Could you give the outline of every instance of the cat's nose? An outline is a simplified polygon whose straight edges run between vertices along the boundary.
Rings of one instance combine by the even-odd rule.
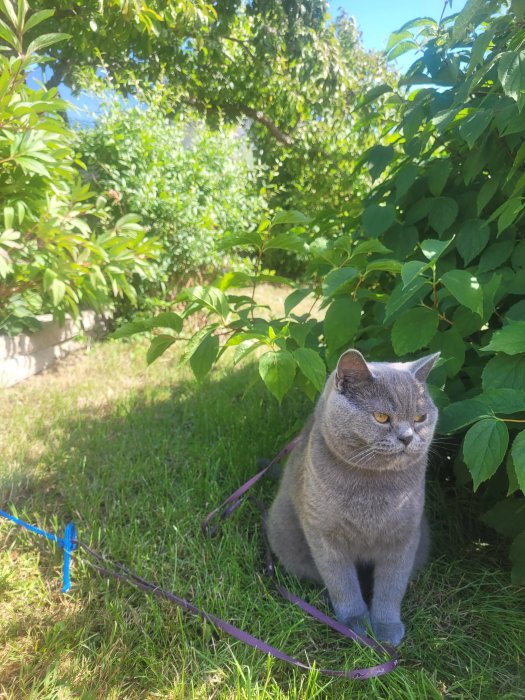
[[[413,435],[412,431],[410,431],[403,434],[398,435],[399,439],[403,442],[405,446],[409,445],[413,439]]]

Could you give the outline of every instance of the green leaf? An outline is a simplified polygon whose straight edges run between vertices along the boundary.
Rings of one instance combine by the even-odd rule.
[[[477,212],[479,216],[487,204],[492,198],[498,189],[499,183],[499,178],[495,177],[492,177],[486,181],[481,188],[478,194],[476,202],[477,202]]]
[[[141,320],[129,322],[124,324],[115,331],[108,336],[113,339],[119,339],[140,333],[150,330],[150,319],[145,320]]]
[[[391,204],[384,205],[372,204],[365,209],[363,215],[363,225],[366,232],[369,236],[376,237],[380,236],[394,223],[395,217],[395,207]]]
[[[290,210],[288,211],[281,211],[276,213],[273,218],[271,223],[272,227],[277,225],[288,224],[298,225],[305,226],[310,223],[311,219],[298,210]]]
[[[452,239],[447,240],[443,241],[434,239],[428,239],[421,242],[420,246],[423,254],[430,262],[436,261],[448,247],[452,241]]]
[[[437,333],[430,344],[430,349],[434,352],[441,351],[441,358],[444,362],[443,366],[446,372],[448,377],[454,377],[461,369],[465,359],[466,345],[460,333],[453,327],[445,331]]]
[[[426,270],[428,267],[428,263],[413,260],[406,263],[402,266],[401,273],[401,277],[403,281],[403,288],[406,288],[414,279],[420,275],[422,271]]]
[[[437,197],[430,200],[428,204],[429,214],[429,222],[432,228],[440,235],[450,227],[455,220],[459,210],[457,202],[453,199],[449,197]]]
[[[182,318],[174,312],[162,312],[147,321],[149,328],[155,328],[159,327],[164,328],[170,328],[178,332],[180,332],[182,328],[183,322]]]
[[[173,335],[161,335],[155,336],[151,342],[146,355],[147,364],[149,365],[153,362],[160,356],[174,343],[176,339]]]
[[[524,208],[524,204],[521,198],[516,197],[507,201],[498,211],[502,210],[498,220],[498,236],[512,225]]]
[[[395,45],[387,54],[387,61],[391,61],[408,52],[414,50],[418,50],[419,48],[418,44],[412,40],[405,40]]]
[[[473,487],[475,492],[480,484],[490,478],[495,472],[503,460],[507,449],[509,438],[507,426],[501,421],[491,418],[486,418],[476,423],[467,431],[463,444],[463,454],[465,462],[473,478]]]
[[[457,249],[464,261],[465,265],[468,265],[486,246],[489,240],[490,232],[487,222],[480,219],[469,219],[462,224],[460,229],[456,235],[455,241]]]
[[[330,353],[334,354],[344,346],[349,346],[350,342],[354,339],[360,324],[361,314],[361,308],[360,304],[349,297],[339,297],[332,302],[327,311],[324,321],[324,334]]]
[[[511,582],[516,585],[525,585],[525,530],[515,538],[510,549],[510,557],[512,562],[511,577]]]
[[[388,298],[385,310],[385,322],[406,306],[413,306],[419,298],[423,297],[427,292],[421,291],[428,283],[428,279],[424,276],[418,276],[405,286],[402,282],[396,286]]]
[[[402,268],[402,264],[396,260],[392,259],[375,259],[368,264],[366,268],[365,274],[375,271],[382,271],[389,272],[394,275],[399,274]]]
[[[460,303],[481,316],[483,315],[483,291],[481,286],[476,277],[467,271],[459,270],[452,270],[441,275],[441,282],[445,287]]]
[[[402,356],[420,349],[427,346],[434,335],[437,329],[439,318],[438,314],[435,310],[424,307],[417,307],[407,311],[397,318],[392,327],[391,338],[394,351],[397,356]]]
[[[387,253],[392,252],[377,239],[368,239],[370,240],[361,241],[354,246],[351,251],[351,258],[355,256],[362,255],[367,255],[371,253]]]
[[[438,432],[442,434],[448,434],[453,433],[467,426],[481,418],[489,417],[493,414],[488,407],[482,402],[476,399],[468,399],[451,404],[442,411],[439,417]]]
[[[507,537],[514,537],[525,529],[525,499],[506,499],[498,502],[488,511],[483,514],[480,519],[501,534]]]
[[[385,84],[375,86],[366,92],[364,96],[360,100],[358,104],[358,109],[366,106],[381,96],[385,94],[393,91],[392,86]]]
[[[467,0],[467,1],[463,9],[457,16],[454,23],[450,40],[451,46],[459,40],[463,39],[465,35],[479,23],[479,19],[476,18],[477,13],[484,8],[485,0]]]
[[[495,388],[493,389],[488,389],[476,397],[478,399],[487,405],[494,413],[509,414],[520,412],[525,412],[525,390],[514,388]]]
[[[511,239],[504,241],[500,241],[488,247],[483,253],[479,261],[477,268],[478,275],[498,268],[502,263],[506,261],[511,254],[514,248],[514,243]]]
[[[313,327],[317,325],[318,321],[314,319],[309,319],[308,321],[299,323],[293,323],[293,322],[289,324],[289,333],[291,338],[296,342],[299,347],[304,347],[306,339],[312,331]]]
[[[494,111],[487,109],[480,110],[475,110],[462,120],[459,127],[459,132],[462,137],[467,143],[470,150],[474,144],[487,129],[494,115]]]
[[[419,173],[419,167],[413,163],[408,163],[399,170],[394,179],[396,190],[396,199],[400,199],[408,191],[415,181]]]
[[[251,247],[260,248],[263,242],[262,238],[257,231],[247,231],[240,234],[230,234],[224,236],[217,246],[218,250],[228,250],[234,247]]]
[[[47,10],[41,10],[34,13],[27,19],[24,29],[26,32],[30,29],[44,21],[49,18],[53,16],[55,12],[52,8]]]
[[[222,291],[216,287],[204,287],[199,286],[185,290],[184,293],[188,298],[194,301],[198,301],[206,307],[214,312],[218,315],[224,318],[228,315],[229,309],[228,300]]]
[[[484,389],[507,388],[513,388],[525,390],[525,354],[511,355],[497,355],[488,361],[483,370],[482,379]]]
[[[267,387],[280,403],[285,395],[291,387],[293,383],[296,371],[296,363],[292,354],[288,350],[269,351],[260,357],[259,364],[259,373],[264,382]]]
[[[287,232],[271,237],[264,245],[265,250],[272,249],[288,250],[299,253],[305,252],[305,241],[292,232]]]
[[[43,287],[44,291],[48,291],[50,288],[53,282],[57,277],[57,274],[49,268],[46,268],[43,275]]]
[[[376,145],[367,150],[363,156],[363,160],[369,163],[369,167],[371,176],[374,180],[378,178],[389,164],[393,161],[395,154],[394,148],[391,146]]]
[[[207,375],[216,359],[219,351],[219,340],[217,336],[209,334],[205,336],[192,355],[189,362],[195,377],[199,382]]]
[[[299,368],[315,387],[319,391],[323,390],[326,380],[326,365],[317,352],[309,348],[299,348],[292,353]]]
[[[330,297],[343,290],[351,282],[357,278],[359,274],[358,270],[352,267],[345,267],[331,271],[325,278],[323,284],[323,295],[326,297]]]
[[[58,306],[63,299],[66,291],[66,287],[65,283],[57,278],[54,278],[50,286],[50,290],[54,306]]]
[[[288,295],[284,301],[284,307],[285,315],[288,316],[293,309],[300,303],[311,293],[311,289],[305,288],[307,289],[297,289],[292,292]]]
[[[499,330],[494,332],[488,345],[478,348],[482,351],[493,352],[502,352],[508,355],[516,355],[521,353],[525,353],[525,321],[515,321]]]
[[[428,182],[430,191],[434,197],[440,196],[447,181],[452,168],[449,159],[441,158],[431,164],[428,173]]]
[[[505,314],[505,320],[518,321],[522,320],[525,321],[525,298],[523,300],[514,304],[509,308]]]
[[[11,46],[17,50],[19,49],[19,43],[15,34],[1,19],[0,22],[0,39],[2,39]]]
[[[515,438],[512,445],[511,453],[515,474],[520,488],[523,493],[525,493],[525,430],[522,430]]]
[[[498,64],[498,76],[503,89],[506,94],[517,102],[520,111],[524,103],[525,79],[525,51],[508,51],[500,54]]]
[[[38,37],[30,43],[26,50],[26,54],[29,55],[36,53],[57,43],[71,38],[71,35],[63,33],[50,33]]]

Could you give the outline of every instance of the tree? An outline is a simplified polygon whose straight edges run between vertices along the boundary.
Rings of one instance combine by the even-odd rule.
[[[268,191],[276,205],[308,203],[310,210],[321,210],[328,205],[340,212],[342,201],[351,206],[349,191],[353,163],[364,148],[378,138],[373,120],[358,120],[351,110],[363,93],[388,76],[382,56],[363,51],[356,25],[343,13],[333,22],[327,22],[325,0],[282,0],[278,2],[227,0],[214,4],[205,2],[187,3],[172,2],[136,3],[60,0],[56,5],[57,28],[74,36],[76,41],[49,51],[54,74],[50,84],[65,82],[74,86],[92,86],[101,68],[112,86],[132,94],[160,79],[170,87],[173,111],[196,110],[212,123],[218,119],[243,120],[267,168]],[[352,179],[356,197],[367,178]],[[48,0],[39,0],[38,7],[48,7]]]

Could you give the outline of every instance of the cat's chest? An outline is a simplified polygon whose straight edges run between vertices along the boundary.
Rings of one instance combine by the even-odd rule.
[[[389,480],[369,480],[359,479],[349,480],[345,483],[322,483],[312,484],[312,504],[316,511],[316,520],[329,530],[342,532],[351,531],[372,536],[381,534],[394,533],[410,526],[420,518],[423,505],[423,484],[417,480],[406,484],[402,478],[393,477]]]

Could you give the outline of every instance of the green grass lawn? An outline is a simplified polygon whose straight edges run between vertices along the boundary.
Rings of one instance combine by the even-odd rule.
[[[0,400],[0,506],[44,528],[61,528],[70,517],[76,522],[82,539],[148,578],[292,654],[331,667],[359,667],[379,663],[375,653],[338,637],[277,596],[263,573],[263,549],[258,512],[248,503],[224,524],[221,536],[207,541],[200,533],[200,519],[255,471],[257,458],[270,457],[298,431],[312,406],[298,394],[278,405],[265,390],[251,365],[235,370],[225,365],[198,388],[187,369],[179,369],[175,352],[145,369],[145,344],[107,342],[66,360],[59,368],[4,392]],[[123,584],[99,578],[80,558],[73,567],[74,586],[70,595],[60,594],[61,551],[5,522],[0,522],[0,697],[8,700],[162,698],[344,698],[418,700],[425,698],[524,698],[525,590],[510,586],[505,544],[479,525],[475,507],[467,495],[444,481],[445,466],[434,458],[430,470],[428,505],[434,532],[433,560],[409,590],[403,606],[408,635],[400,648],[402,663],[392,674],[369,681],[346,681],[305,673],[270,659],[219,632],[207,624]],[[288,579],[286,585],[315,604],[326,605],[318,589]],[[265,479],[254,490],[269,503],[277,483]]]

